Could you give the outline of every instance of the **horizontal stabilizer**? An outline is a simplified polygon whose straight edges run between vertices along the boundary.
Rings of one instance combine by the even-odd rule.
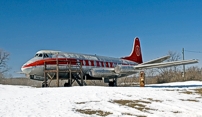
[[[195,60],[184,60],[178,61],[164,62],[160,63],[146,64],[140,64],[136,66],[133,67],[138,70],[141,69],[145,69],[156,68],[160,68],[174,66],[188,64],[198,63],[198,60],[197,60],[193,59]]]
[[[142,63],[141,65],[147,64],[160,63],[170,58],[170,55],[166,55],[168,56],[164,56],[153,60],[151,60],[147,62]]]

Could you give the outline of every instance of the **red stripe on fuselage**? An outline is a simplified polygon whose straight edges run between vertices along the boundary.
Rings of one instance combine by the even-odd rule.
[[[83,66],[89,66],[104,67],[113,68],[114,66],[113,67],[113,62],[105,62],[101,61],[89,60],[79,60]],[[46,62],[46,65],[53,65],[57,64],[57,58],[44,58],[46,59],[36,60],[38,61],[33,61],[32,63],[24,65],[23,68],[36,66],[40,66],[44,65],[44,62]],[[77,59],[69,58],[58,58],[58,64],[63,65],[65,65],[70,64],[70,60],[71,61],[71,65],[76,65],[77,63]],[[93,63],[96,62],[96,65]],[[100,64],[101,62],[101,66]]]

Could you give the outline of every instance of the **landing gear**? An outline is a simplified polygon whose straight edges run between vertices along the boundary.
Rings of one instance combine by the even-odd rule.
[[[48,84],[46,83],[42,83],[42,87],[48,87]]]
[[[111,81],[109,81],[109,86],[112,87],[117,86],[117,78],[113,78],[113,80]]]
[[[109,86],[114,86],[114,82],[113,81],[109,81]]]
[[[68,83],[64,83],[64,87],[70,87],[71,86],[69,82]]]
[[[34,75],[30,75],[30,79],[34,79]]]

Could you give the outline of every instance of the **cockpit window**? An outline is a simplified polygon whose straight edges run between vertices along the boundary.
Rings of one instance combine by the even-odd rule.
[[[43,55],[41,54],[39,54],[38,57],[43,57]]]
[[[38,57],[38,54],[36,54],[35,57]]]
[[[44,53],[38,53],[34,56],[37,57],[41,57],[48,58],[50,56],[48,54]]]
[[[48,55],[48,54],[44,54],[44,58],[50,57]]]

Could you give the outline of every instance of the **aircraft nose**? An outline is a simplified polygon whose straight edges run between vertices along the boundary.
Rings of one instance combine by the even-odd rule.
[[[21,71],[25,74],[30,74],[32,70],[33,69],[29,67],[25,67],[25,66],[24,64],[21,68]]]

